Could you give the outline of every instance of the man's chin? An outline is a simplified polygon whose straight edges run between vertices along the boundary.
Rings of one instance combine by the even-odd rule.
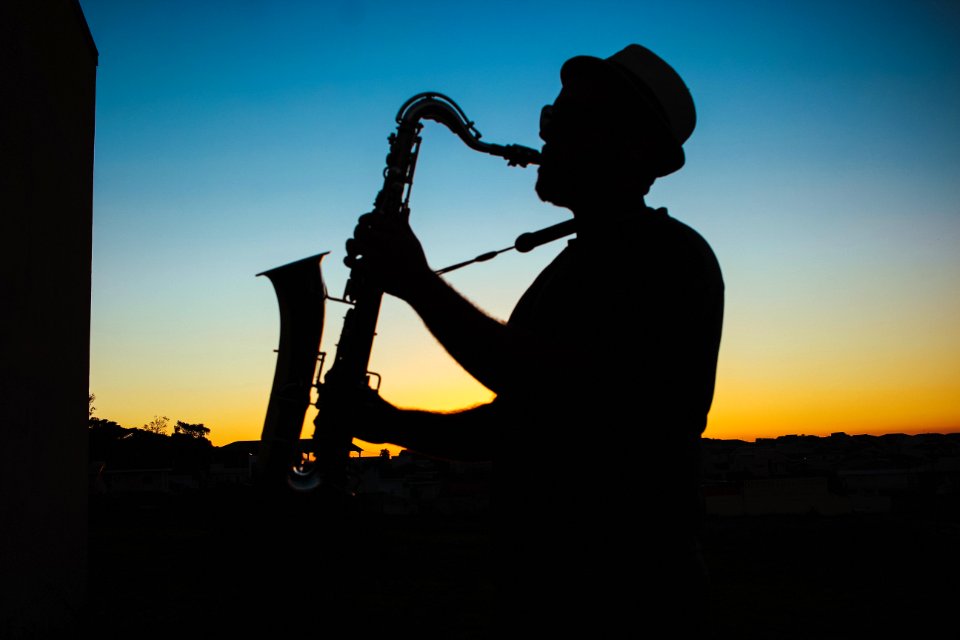
[[[542,175],[538,175],[537,181],[535,185],[535,190],[538,196],[542,201],[562,207],[566,206],[562,190],[557,188],[558,185],[548,179],[544,179]]]

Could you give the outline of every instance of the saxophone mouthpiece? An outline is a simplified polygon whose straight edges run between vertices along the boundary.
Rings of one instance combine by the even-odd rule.
[[[525,167],[530,164],[540,164],[540,152],[532,148],[515,144],[510,144],[503,147],[503,151],[500,155],[507,159],[509,166],[518,166]]]

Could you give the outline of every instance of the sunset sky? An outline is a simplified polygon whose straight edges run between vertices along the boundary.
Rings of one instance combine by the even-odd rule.
[[[752,439],[794,434],[960,431],[960,3],[946,1],[669,2],[451,2],[80,0],[99,53],[95,160],[90,391],[96,395],[96,415],[136,428],[159,416],[208,426],[214,445],[259,438],[274,371],[280,316],[272,285],[258,272],[328,250],[322,269],[330,295],[341,297],[347,274],[342,264],[344,242],[379,190],[394,117],[405,99],[427,90],[453,97],[489,142],[539,147],[537,116],[559,91],[559,67],[573,55],[609,56],[630,42],[644,44],[668,60],[686,79],[698,108],[698,126],[686,146],[687,166],[654,184],[647,201],[699,230],[713,246],[723,269],[728,294],[715,400],[705,437]],[[411,198],[411,221],[436,269],[512,244],[517,235],[567,219],[569,212],[539,202],[533,189],[537,170],[509,167],[500,159],[470,150],[443,126],[427,122]],[[382,376],[381,395],[402,406],[448,411],[488,400],[492,395],[455,365],[403,303],[385,297],[370,367]],[[526,254],[510,253],[447,275],[454,286],[493,315],[505,319],[522,291],[562,247],[561,240]],[[333,355],[345,305],[328,301],[323,349]],[[587,291],[577,301],[604,313],[603,303]],[[616,446],[616,433],[601,433],[605,443]]]

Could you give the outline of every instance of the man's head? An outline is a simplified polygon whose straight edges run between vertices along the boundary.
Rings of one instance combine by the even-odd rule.
[[[588,56],[577,56],[566,61],[561,69],[562,90],[554,103],[544,108],[541,120],[541,138],[545,141],[537,189],[543,199],[562,206],[571,206],[570,198],[591,197],[590,190],[625,188],[632,184],[639,184],[643,195],[654,180],[678,170],[685,162],[683,146],[695,127],[696,118],[694,104],[686,85],[673,68],[645,47],[633,44],[605,59]]]

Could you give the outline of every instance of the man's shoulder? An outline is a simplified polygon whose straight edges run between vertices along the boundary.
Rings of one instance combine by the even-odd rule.
[[[670,214],[667,208],[662,207],[651,211],[653,212],[647,217],[663,229],[665,233],[670,233],[684,240],[709,245],[701,233],[687,222]]]
[[[693,252],[714,256],[714,251],[710,244],[700,232],[688,223],[670,214],[666,208],[650,209],[643,214],[624,219],[621,228],[612,230],[611,236],[619,241],[643,246],[657,254],[682,255],[686,253]]]

